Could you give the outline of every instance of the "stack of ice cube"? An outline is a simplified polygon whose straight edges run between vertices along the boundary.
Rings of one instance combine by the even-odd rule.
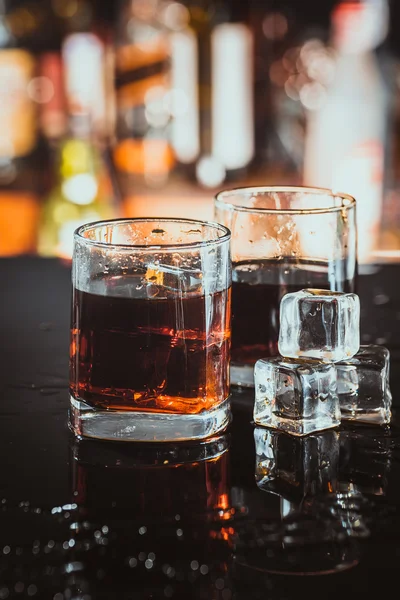
[[[360,346],[360,303],[357,294],[314,289],[305,289],[298,292],[288,293],[282,298],[280,309],[279,356],[257,360],[254,370],[255,391],[254,420],[257,424],[278,429],[299,436],[338,426],[342,419],[362,421],[378,424],[389,423],[391,416],[391,396],[389,386],[389,351],[382,346]]]

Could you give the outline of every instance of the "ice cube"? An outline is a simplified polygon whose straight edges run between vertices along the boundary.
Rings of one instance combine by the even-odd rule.
[[[281,300],[280,311],[280,329],[278,346],[279,352],[282,356],[292,358],[311,358],[329,362],[335,362],[350,358],[356,354],[360,345],[360,307],[359,298],[356,294],[315,289],[305,289],[300,291],[286,294]]]
[[[260,425],[281,430],[291,434],[300,436],[337,426],[340,422],[340,409],[336,386],[336,371],[333,363],[324,363],[319,361],[309,362],[301,362],[279,357],[273,357],[268,359],[261,359],[256,362],[254,370],[255,394],[255,400],[253,417],[255,422]]]
[[[391,413],[392,397],[389,382],[390,352],[386,347],[377,345],[363,345],[353,358],[336,363],[338,392],[343,420],[358,421],[373,424],[388,424],[391,419]]]
[[[339,461],[339,432],[332,430],[325,431],[302,437],[291,436],[279,431],[256,427],[254,431],[256,458],[255,475],[257,486],[265,491],[276,493],[293,502],[301,502],[304,496],[332,493],[336,490]]]

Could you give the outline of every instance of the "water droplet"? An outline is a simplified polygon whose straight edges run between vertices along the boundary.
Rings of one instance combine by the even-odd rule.
[[[388,303],[390,299],[388,296],[382,293],[383,294],[377,294],[373,299],[374,304],[380,306],[378,305],[383,305]]]
[[[225,583],[223,579],[222,578],[218,578],[215,582],[215,586],[218,590],[222,590],[224,587]]]
[[[84,569],[84,565],[82,562],[78,561],[68,562],[64,567],[64,572],[67,573],[72,573],[80,571]]]
[[[33,596],[37,593],[38,589],[36,585],[32,584],[28,586],[27,591],[28,596]]]
[[[137,566],[137,559],[133,557],[130,557],[128,561],[129,567],[133,568]]]
[[[165,572],[165,573],[169,578],[173,578],[175,575],[175,569],[173,567],[169,566],[168,566]]]

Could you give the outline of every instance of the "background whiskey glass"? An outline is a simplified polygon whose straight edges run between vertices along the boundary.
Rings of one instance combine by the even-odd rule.
[[[232,279],[232,319],[231,384],[246,387],[254,387],[253,368],[258,359],[278,354],[279,313],[280,301],[284,294],[309,287],[349,292],[355,292],[357,265],[356,201],[351,196],[320,188],[271,186],[242,188],[223,191],[217,194],[214,201],[214,219],[231,230]]]
[[[229,386],[231,266],[229,245],[230,231],[222,225],[193,220],[144,218],[101,221],[82,226],[75,231],[72,275],[73,287],[70,363],[70,426],[78,436],[107,439],[154,441],[167,441],[205,438],[225,429],[230,420]]]

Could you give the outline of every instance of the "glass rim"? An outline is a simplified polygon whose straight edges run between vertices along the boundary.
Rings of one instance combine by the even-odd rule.
[[[94,221],[81,225],[75,229],[73,237],[75,241],[79,240],[90,246],[98,247],[106,249],[127,250],[143,250],[147,249],[149,251],[160,250],[193,249],[211,245],[218,245],[230,240],[231,236],[231,232],[229,228],[215,221],[206,221],[193,219],[174,217],[127,217]],[[192,242],[173,243],[165,244],[118,244],[105,242],[94,240],[84,237],[83,233],[87,230],[109,225],[133,223],[153,223],[178,223],[206,226],[222,232],[222,235],[216,239],[204,240]]]
[[[217,193],[214,197],[214,205],[220,208],[226,208],[235,211],[262,214],[319,214],[340,212],[344,210],[348,210],[356,207],[356,199],[351,195],[341,192],[336,192],[328,188],[324,188],[304,186],[257,186],[241,187],[223,190]],[[344,202],[341,206],[337,206],[316,208],[290,208],[285,209],[277,208],[265,208],[247,207],[244,205],[231,203],[224,198],[234,194],[238,195],[242,193],[252,194],[269,193],[277,193],[279,192],[300,193],[312,195],[324,195],[342,199]]]

